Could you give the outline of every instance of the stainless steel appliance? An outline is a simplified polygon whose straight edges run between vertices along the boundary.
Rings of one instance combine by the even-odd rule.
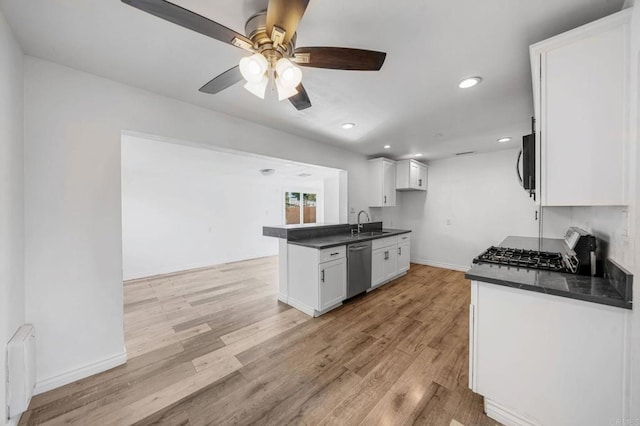
[[[473,263],[486,263],[535,269],[541,269],[559,272],[567,272],[567,270],[564,259],[561,253],[509,248],[492,246],[473,260]]]
[[[474,259],[472,263],[487,263],[521,268],[538,269],[583,275],[597,276],[597,268],[596,249],[597,241],[594,236],[579,228],[570,227],[565,236],[564,242],[566,246],[559,252],[551,252],[504,247],[490,247]]]
[[[356,243],[348,245],[347,264],[348,271],[347,282],[347,299],[364,292],[371,287],[372,251],[371,241]]]

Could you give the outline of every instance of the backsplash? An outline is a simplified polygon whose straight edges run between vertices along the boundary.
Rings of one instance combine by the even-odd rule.
[[[589,207],[544,207],[543,212],[544,217],[543,228],[543,236],[551,238],[562,238],[569,226],[577,226],[595,235],[598,239],[599,246],[598,251],[602,258],[610,258],[627,268],[633,264],[633,253],[630,240],[627,236],[629,232],[628,207],[624,206],[593,206]]]

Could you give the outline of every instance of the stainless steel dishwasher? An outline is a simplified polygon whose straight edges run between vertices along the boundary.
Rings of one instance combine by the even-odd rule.
[[[372,250],[371,240],[367,242],[357,243],[348,245],[348,252],[347,265],[348,269],[347,290],[347,299],[364,292],[371,287]]]

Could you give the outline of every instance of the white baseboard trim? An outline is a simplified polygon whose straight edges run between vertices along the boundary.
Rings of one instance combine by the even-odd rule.
[[[458,265],[440,262],[433,261],[422,259],[411,259],[411,262],[414,263],[429,266],[454,270],[459,271],[466,272],[470,269],[470,265]]]
[[[487,398],[484,398],[485,413],[489,417],[507,426],[538,426],[538,424],[527,418],[510,410],[503,406]]]
[[[312,317],[314,317],[316,313],[314,309],[305,304],[290,297],[289,296],[287,304],[295,308]]]
[[[126,350],[121,353],[109,357],[94,363],[42,380],[36,382],[34,391],[34,395],[40,394],[90,376],[103,372],[126,363],[127,361],[127,355]]]

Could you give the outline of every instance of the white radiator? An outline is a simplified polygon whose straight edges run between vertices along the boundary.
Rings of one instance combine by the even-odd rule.
[[[35,352],[35,328],[31,325],[27,324],[20,327],[8,344],[7,351],[7,387],[8,417],[12,418],[26,411],[30,402],[35,384],[36,373]]]

